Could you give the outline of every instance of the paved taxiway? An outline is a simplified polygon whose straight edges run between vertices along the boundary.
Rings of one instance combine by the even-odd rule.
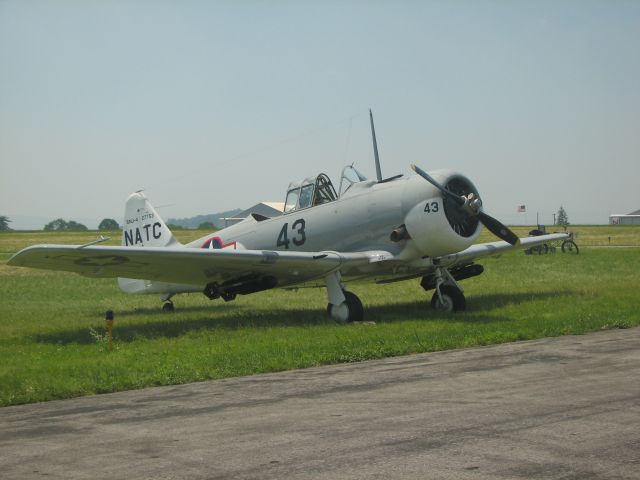
[[[194,478],[339,479],[380,478],[494,479],[509,478],[601,478],[640,479],[640,328],[636,328],[470,349],[418,355],[383,360],[179,386],[150,389],[0,409],[0,478]]]

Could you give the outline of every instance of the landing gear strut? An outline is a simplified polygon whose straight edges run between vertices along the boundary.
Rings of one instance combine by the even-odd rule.
[[[344,285],[342,284],[340,274],[337,272],[326,277],[325,280],[327,287],[329,302],[327,306],[327,313],[333,318],[341,322],[363,321],[363,307],[359,298],[351,292],[344,290]]]
[[[161,294],[160,300],[164,302],[162,309],[163,312],[173,312],[174,310],[174,305],[171,299],[174,294],[172,293],[166,293],[162,295]]]

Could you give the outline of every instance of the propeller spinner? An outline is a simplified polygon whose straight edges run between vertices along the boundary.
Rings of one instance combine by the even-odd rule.
[[[496,219],[485,213],[481,210],[482,206],[482,200],[472,192],[467,195],[459,195],[449,190],[438,182],[426,172],[416,165],[411,164],[411,168],[418,174],[438,189],[442,193],[443,197],[448,199],[455,203],[459,211],[469,217],[475,217],[490,231],[499,238],[507,242],[512,245],[516,245],[520,239],[510,229]]]

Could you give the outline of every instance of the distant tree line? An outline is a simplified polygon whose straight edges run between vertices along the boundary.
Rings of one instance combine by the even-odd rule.
[[[73,220],[67,221],[61,218],[52,221],[45,225],[43,229],[46,231],[87,231],[88,229],[86,226]],[[119,224],[114,219],[105,218],[99,223],[98,230],[102,231],[107,230],[119,230],[120,228]]]
[[[67,221],[61,218],[59,218],[46,224],[42,229],[46,231],[85,231],[89,229],[86,226],[78,222],[72,221],[74,220]],[[118,230],[121,228],[116,220],[109,218],[104,218],[98,226],[98,230],[103,231],[111,231]],[[11,230],[8,224],[12,221],[6,216],[0,216],[0,231],[7,231]]]
[[[170,223],[166,223],[168,229],[172,231],[177,230],[183,230],[186,228],[183,226]]]
[[[108,230],[110,231],[115,230],[119,230],[120,228],[119,224],[113,219],[108,218],[104,218],[100,223],[98,227],[98,230]]]
[[[217,229],[213,222],[207,221],[200,223],[198,227],[199,230],[215,230]]]
[[[44,226],[43,230],[48,231],[85,231],[89,229],[86,226],[73,220],[67,221],[61,218],[59,218],[50,222]]]

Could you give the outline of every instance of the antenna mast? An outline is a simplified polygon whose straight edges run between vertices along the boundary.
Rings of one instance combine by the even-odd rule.
[[[372,113],[371,109],[369,109],[370,116],[370,120],[372,136],[373,143],[374,155],[376,169],[376,173],[378,182],[382,181],[382,177],[380,164],[378,150],[374,124]]]

